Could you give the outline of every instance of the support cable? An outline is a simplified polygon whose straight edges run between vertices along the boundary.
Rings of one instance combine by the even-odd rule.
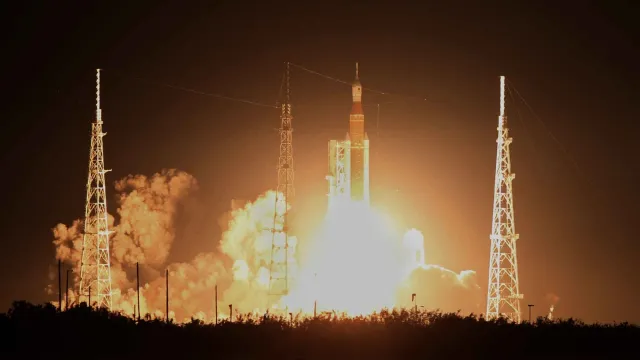
[[[130,76],[122,74],[116,71],[113,71],[122,77],[133,79],[153,85],[170,88],[173,89],[192,93],[200,95],[218,98],[220,99],[244,103],[257,106],[277,109],[279,106],[266,104],[255,101],[218,94],[201,91],[180,86],[173,85],[165,83],[158,82],[146,79],[141,77],[135,76]]]
[[[573,156],[569,152],[566,148],[557,138],[541,118],[533,109],[516,88],[510,80],[506,80],[509,82],[509,86],[515,93],[528,109],[534,117],[542,126],[547,133],[547,134],[558,146],[563,153],[566,159],[571,162],[577,172],[587,183],[591,187],[593,187],[593,183],[586,175]]]
[[[434,103],[438,102],[442,103],[447,101],[437,101],[424,97],[412,96],[400,94],[399,93],[383,91],[366,87],[361,88],[364,90],[382,95],[393,96],[422,101],[426,101]],[[289,64],[309,73],[325,78],[329,80],[347,85],[352,86],[352,81],[347,81],[331,76],[312,70],[300,65],[293,63]]]

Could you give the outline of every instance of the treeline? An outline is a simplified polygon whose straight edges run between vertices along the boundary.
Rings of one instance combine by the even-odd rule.
[[[502,320],[488,321],[474,315],[464,316],[434,312],[416,312],[408,310],[386,311],[366,317],[347,318],[329,314],[307,319],[240,316],[232,322],[224,321],[216,325],[194,320],[189,323],[179,325],[148,317],[138,322],[131,318],[102,309],[91,309],[83,304],[60,313],[53,305],[35,305],[23,301],[14,303],[7,313],[0,315],[0,359],[175,359],[324,359],[454,359],[609,359],[634,357],[640,337],[640,328],[629,324],[588,324],[572,319],[549,321],[541,317],[533,324],[512,324]]]

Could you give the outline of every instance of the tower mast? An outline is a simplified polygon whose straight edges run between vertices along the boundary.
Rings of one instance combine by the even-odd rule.
[[[269,295],[287,295],[289,288],[289,247],[288,210],[294,195],[294,171],[292,137],[292,113],[290,97],[290,65],[287,61],[285,77],[285,101],[281,104],[280,149],[277,171],[278,175],[278,182],[274,218],[274,227],[272,231],[272,245],[270,267]]]
[[[513,139],[509,135],[505,112],[505,76],[500,76],[500,112],[498,129],[496,166],[494,196],[491,242],[486,319],[493,319],[502,316],[517,323],[521,321],[520,301],[524,297],[519,291],[516,243],[519,236],[515,231],[512,182],[516,175],[511,172],[510,145]]]
[[[81,274],[79,296],[84,296],[88,299],[97,299],[94,303],[99,307],[105,307],[110,310],[112,309],[112,301],[109,240],[108,218],[106,200],[105,173],[111,170],[105,170],[104,161],[103,138],[106,134],[102,130],[103,123],[100,102],[100,69],[97,69],[96,88],[96,118],[92,125],[92,130],[86,199],[83,242],[81,265]]]

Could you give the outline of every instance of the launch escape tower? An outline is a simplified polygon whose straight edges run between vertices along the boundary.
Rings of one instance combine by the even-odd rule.
[[[500,76],[500,112],[498,129],[496,167],[492,227],[488,287],[486,319],[493,319],[503,316],[518,324],[521,320],[520,300],[524,297],[519,291],[516,243],[518,236],[515,231],[512,182],[516,175],[511,172],[510,147],[512,140],[509,134],[505,112],[505,76]]]
[[[370,200],[369,175],[369,140],[364,128],[364,116],[362,104],[362,87],[359,77],[358,63],[356,63],[356,75],[352,87],[352,98],[353,102],[350,115],[349,130],[344,140],[330,140],[328,144],[329,166],[329,174],[327,178],[329,185],[329,200],[330,206],[334,199],[343,198],[349,198],[355,201],[363,201],[368,205]]]
[[[292,137],[292,112],[290,98],[290,65],[287,61],[285,73],[285,101],[281,104],[280,149],[277,171],[278,175],[278,182],[275,205],[274,224],[272,231],[272,244],[270,266],[269,295],[286,295],[289,290],[289,262],[291,255],[289,251],[288,208],[294,195],[294,171]]]
[[[110,260],[108,218],[106,200],[105,175],[109,170],[105,170],[104,161],[103,138],[106,134],[102,130],[102,115],[100,105],[100,69],[97,69],[96,88],[96,118],[92,125],[92,130],[85,211],[83,245],[82,250],[79,296],[84,297],[90,306],[95,303],[97,307],[105,307],[111,311],[112,305],[112,298]]]

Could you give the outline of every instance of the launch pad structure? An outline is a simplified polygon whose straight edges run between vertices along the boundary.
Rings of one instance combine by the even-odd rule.
[[[521,303],[523,296],[519,291],[518,268],[516,244],[519,237],[515,230],[513,202],[513,181],[515,174],[511,172],[510,146],[511,142],[505,109],[505,76],[500,76],[500,111],[498,129],[495,178],[486,316],[488,320],[503,317],[517,323],[521,322]],[[111,170],[105,170],[103,139],[105,135],[100,104],[100,68],[96,75],[96,115],[92,127],[89,167],[87,184],[82,251],[80,267],[79,300],[86,300],[92,306],[112,309],[112,293],[109,238],[111,233],[108,223],[105,174]],[[329,208],[342,200],[358,202],[370,205],[370,143],[365,129],[362,96],[363,89],[359,77],[359,70],[357,62],[355,78],[352,84],[352,107],[349,119],[349,130],[343,140],[328,140],[329,171],[327,177],[328,185]],[[291,279],[291,265],[294,261],[290,248],[289,221],[289,211],[294,195],[294,176],[292,110],[290,94],[290,64],[286,63],[284,100],[279,107],[281,123],[279,131],[280,139],[277,173],[278,183],[275,199],[274,226],[270,230],[272,234],[271,257],[269,267],[269,295],[282,296],[289,294]]]
[[[505,76],[500,76],[500,112],[498,126],[497,150],[492,225],[492,233],[490,237],[491,243],[486,316],[488,320],[495,319],[502,316],[516,323],[521,323],[521,312],[520,301],[524,297],[519,291],[518,268],[516,244],[519,237],[515,230],[513,199],[513,181],[515,174],[511,172],[510,146],[512,139],[509,135],[505,110]]]
[[[277,168],[278,183],[275,202],[274,221],[272,230],[272,242],[270,263],[269,267],[270,273],[268,295],[277,296],[288,295],[290,283],[290,265],[293,255],[289,250],[289,209],[295,193],[294,184],[294,173],[293,146],[292,109],[290,95],[290,65],[287,61],[285,73],[285,99],[281,105],[281,125],[279,131],[280,137],[279,156]]]
[[[79,291],[79,296],[84,298],[91,307],[94,303],[98,307],[105,307],[110,310],[112,309],[112,291],[111,282],[109,237],[111,233],[108,228],[108,217],[106,199],[105,175],[109,170],[105,170],[104,159],[103,137],[107,134],[102,131],[102,113],[100,105],[100,70],[98,68],[96,78],[96,118],[92,125],[88,179],[87,183],[83,241],[81,261],[81,269]],[[95,302],[91,302],[94,295]]]

